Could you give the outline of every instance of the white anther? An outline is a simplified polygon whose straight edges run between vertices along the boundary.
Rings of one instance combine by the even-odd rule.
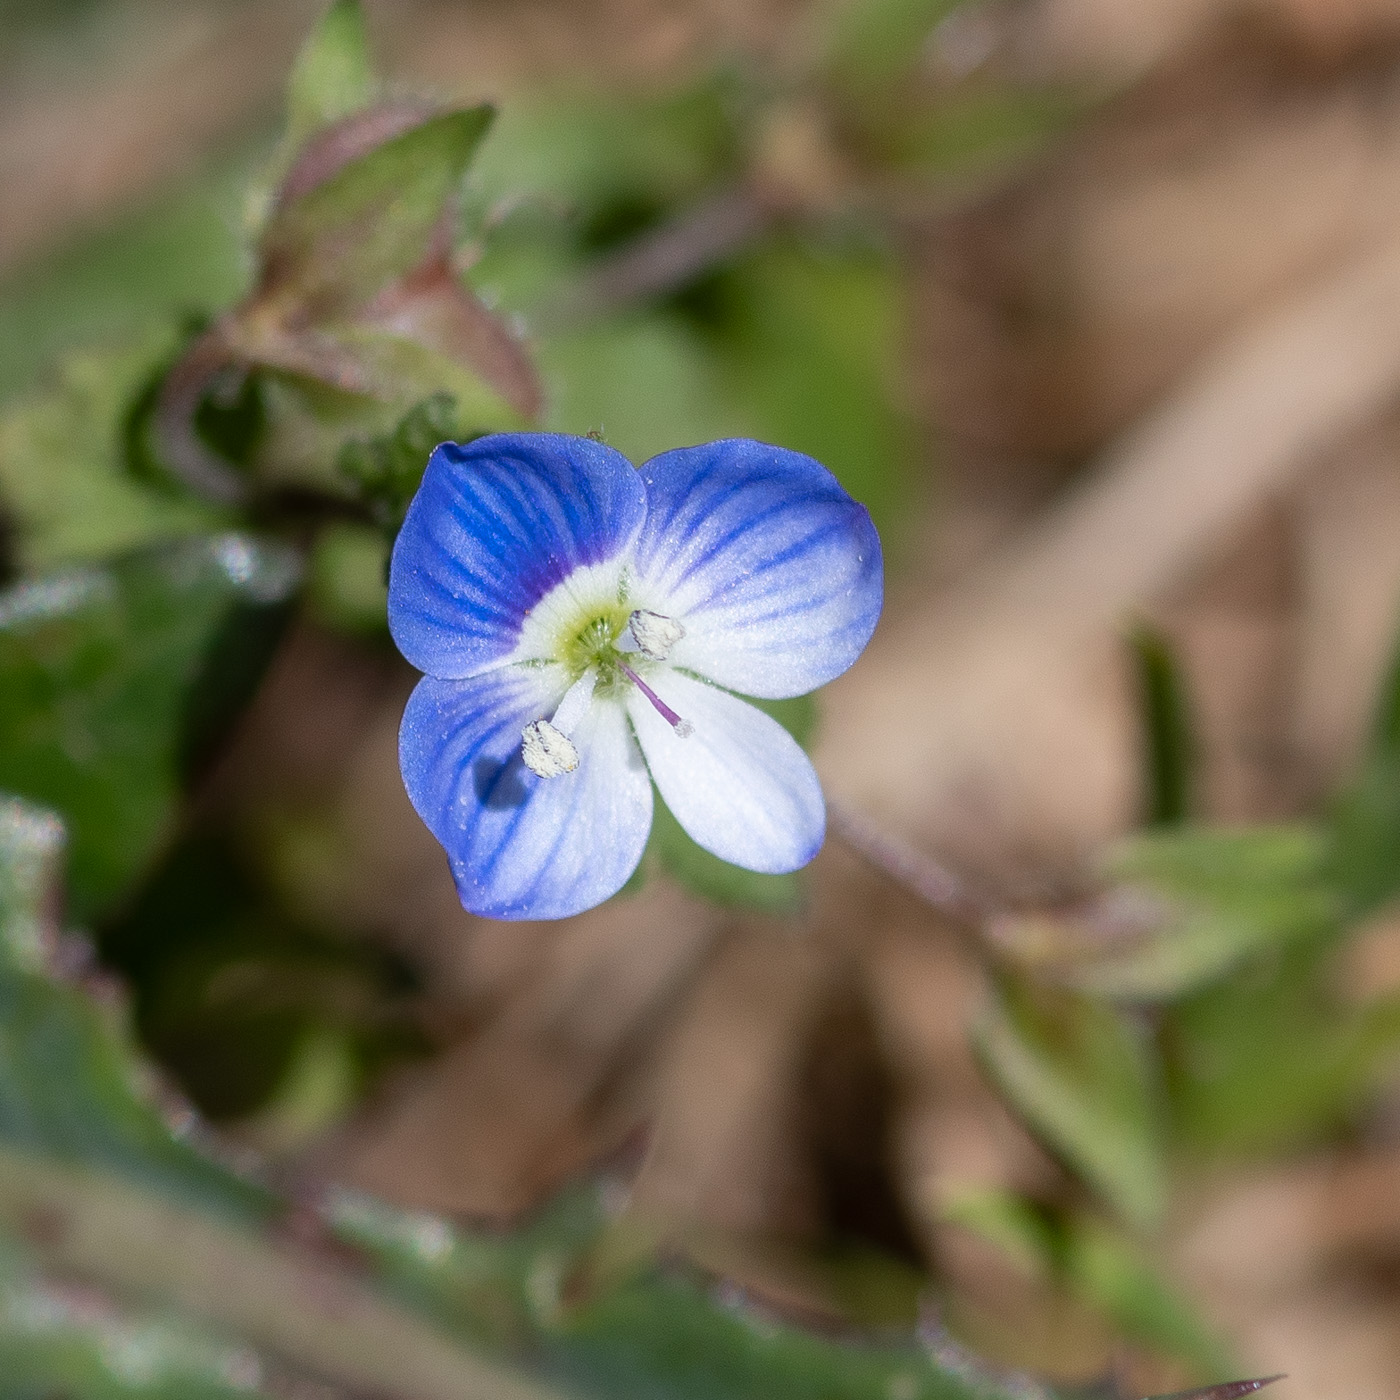
[[[572,741],[549,721],[537,720],[527,725],[522,733],[522,757],[525,765],[540,778],[555,778],[574,771],[579,765],[578,751]]]
[[[667,659],[672,648],[687,633],[682,624],[670,617],[647,610],[637,610],[632,613],[629,620],[629,629],[640,653],[652,660],[663,661]]]

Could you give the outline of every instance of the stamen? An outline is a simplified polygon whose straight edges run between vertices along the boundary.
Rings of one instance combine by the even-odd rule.
[[[629,621],[629,631],[638,651],[651,660],[660,661],[666,660],[675,644],[687,634],[684,626],[673,618],[648,610],[637,610],[632,612]]]
[[[557,707],[551,720],[535,720],[522,731],[522,758],[528,768],[538,776],[546,778],[558,777],[573,771],[579,766],[578,750],[569,737],[588,710],[597,682],[597,669],[590,667],[569,689]]]
[[[672,727],[677,736],[683,738],[689,737],[694,731],[694,726],[674,712],[646,683],[639,675],[624,663],[620,663],[620,670],[638,687],[659,713]]]
[[[527,725],[522,733],[522,758],[526,766],[540,778],[555,778],[571,772],[578,768],[579,758],[577,749],[570,739],[547,720],[536,720]]]
[[[562,734],[570,735],[587,712],[597,683],[597,669],[590,666],[569,689],[558,706],[551,720],[552,726]]]

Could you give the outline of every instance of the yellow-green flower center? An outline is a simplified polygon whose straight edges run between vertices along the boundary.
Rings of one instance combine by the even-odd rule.
[[[589,615],[578,626],[563,628],[556,655],[565,668],[571,683],[579,678],[591,667],[597,667],[599,692],[613,689],[620,682],[622,657],[615,646],[628,625],[631,609],[627,603],[620,601],[615,604],[589,609]]]

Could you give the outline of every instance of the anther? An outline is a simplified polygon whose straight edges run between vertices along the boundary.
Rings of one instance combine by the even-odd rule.
[[[648,610],[635,610],[629,618],[629,630],[639,652],[651,660],[660,661],[666,660],[675,644],[686,635],[685,627],[673,618]]]
[[[580,762],[577,748],[569,737],[590,707],[597,680],[597,671],[590,667],[566,692],[550,720],[535,720],[522,731],[522,759],[532,772],[546,778],[561,776],[575,770]]]
[[[521,753],[524,764],[540,778],[558,777],[576,770],[579,763],[578,749],[569,738],[547,720],[535,720],[523,729]]]
[[[681,738],[689,737],[694,731],[694,726],[688,721],[682,718],[659,697],[636,672],[625,664],[621,664],[620,669],[639,689],[659,713],[672,727],[677,736]]]

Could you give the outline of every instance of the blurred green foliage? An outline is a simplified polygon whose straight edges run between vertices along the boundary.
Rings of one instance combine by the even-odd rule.
[[[559,1291],[608,1220],[592,1191],[564,1200],[533,1226],[510,1236],[464,1234],[431,1217],[408,1215],[360,1198],[335,1196],[314,1211],[315,1231],[356,1254],[345,1287],[365,1291],[369,1316],[417,1314],[451,1346],[480,1350],[525,1367],[574,1394],[731,1397],[806,1396],[838,1400],[883,1397],[894,1379],[919,1400],[995,1399],[1007,1391],[944,1367],[912,1342],[847,1345],[736,1311],[692,1277],[653,1271],[595,1299],[566,1305]],[[61,844],[61,826],[41,809],[9,800],[0,807],[0,1208],[0,1222],[11,1222],[43,1200],[51,1226],[39,1231],[33,1270],[78,1221],[98,1220],[107,1199],[163,1228],[170,1282],[141,1277],[150,1304],[179,1309],[177,1280],[197,1266],[216,1279],[224,1268],[256,1283],[260,1268],[275,1278],[282,1263],[276,1223],[297,1208],[224,1168],[172,1132],[142,1090],[137,1066],[111,1017],[51,970],[56,950],[41,925]],[[209,1343],[204,1329],[230,1325],[218,1287],[205,1291],[195,1328],[171,1311],[154,1321],[126,1315],[111,1300],[88,1310],[49,1296],[36,1278],[14,1294],[7,1250],[0,1250],[0,1360],[15,1359],[0,1381],[0,1396],[24,1395],[19,1379],[37,1376],[79,1398],[219,1394],[261,1373],[254,1348]],[[304,1297],[305,1321],[283,1336],[284,1362],[316,1359],[317,1325],[337,1327],[337,1302]],[[134,1284],[143,1262],[113,1257],[101,1282]],[[476,1367],[464,1351],[462,1396],[470,1394]],[[337,1379],[356,1382],[355,1362],[347,1357]],[[218,1227],[211,1231],[191,1226],[202,1217]]]
[[[111,563],[19,584],[0,598],[0,788],[63,811],[74,832],[68,886],[74,916],[89,919],[113,907],[141,876],[173,829],[182,781],[197,771],[251,692],[270,654],[299,578],[298,558],[282,547],[235,533],[200,537],[118,558]]]
[[[975,1045],[982,1062],[1007,1099],[1053,1149],[1073,1166],[1127,1223],[1147,1230],[1161,1223],[1168,1197],[1161,1093],[1150,1048],[1143,1031],[1122,1011],[1094,997],[1007,977],[975,1030]]]

